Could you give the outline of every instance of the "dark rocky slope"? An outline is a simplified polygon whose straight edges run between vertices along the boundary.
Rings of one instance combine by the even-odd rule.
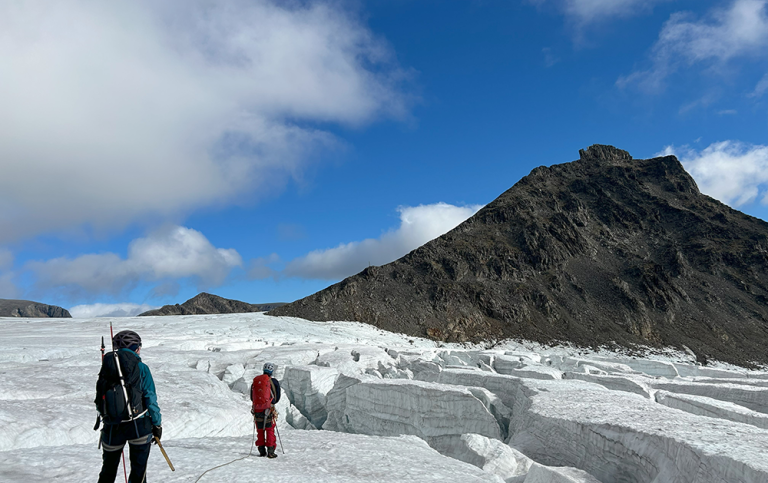
[[[238,313],[259,312],[271,310],[284,304],[283,303],[251,304],[245,302],[223,298],[215,295],[203,292],[181,304],[170,305],[166,305],[160,308],[139,314],[139,316],[187,315],[202,314],[217,314]]]
[[[14,317],[37,318],[71,318],[71,314],[64,308],[57,306],[44,304],[32,301],[22,300],[0,299],[0,317]]]
[[[460,226],[388,265],[369,268],[311,296],[270,311],[271,315],[290,315],[315,320],[354,320],[373,324],[384,329],[446,341],[485,341],[503,338],[520,338],[546,343],[569,342],[582,346],[689,346],[703,361],[708,357],[739,364],[768,363],[768,223],[735,210],[699,192],[694,181],[674,156],[634,161],[627,152],[608,146],[595,145],[580,153],[579,161],[536,169]]]

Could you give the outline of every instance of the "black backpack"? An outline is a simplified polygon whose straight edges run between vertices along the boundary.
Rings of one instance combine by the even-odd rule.
[[[131,412],[125,398],[117,369],[113,351],[105,354],[97,383],[97,392],[95,402],[105,424],[117,424],[140,417],[145,411],[141,386],[141,375],[139,365],[140,359],[135,353],[128,351],[118,351],[117,354],[124,380]]]

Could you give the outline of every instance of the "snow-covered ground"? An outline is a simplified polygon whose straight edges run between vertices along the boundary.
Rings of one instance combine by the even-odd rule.
[[[173,482],[318,481],[560,482],[645,483],[768,482],[768,372],[749,371],[725,365],[697,367],[690,356],[669,351],[639,359],[625,355],[509,342],[489,349],[445,344],[381,331],[369,325],[345,322],[322,323],[260,314],[94,319],[0,319],[0,482],[95,481],[100,467],[97,433],[92,430],[96,415],[93,402],[101,336],[109,343],[109,321],[118,330],[133,329],[143,337],[142,357],[154,375],[164,422],[164,444],[178,471],[171,473],[157,449],[152,450],[148,480]],[[247,389],[265,361],[275,361],[284,390],[279,427],[285,451],[276,461],[249,456],[252,433]]]

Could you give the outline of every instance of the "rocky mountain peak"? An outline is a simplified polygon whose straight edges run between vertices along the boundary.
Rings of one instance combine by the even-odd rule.
[[[139,314],[139,316],[189,315],[261,312],[271,310],[284,304],[281,303],[253,304],[231,299],[228,299],[212,294],[202,292],[182,304],[166,305],[158,309],[152,310]]]
[[[586,150],[579,149],[580,161],[589,162],[595,162],[599,163],[612,162],[631,161],[632,157],[628,152],[609,145],[602,145],[597,144],[589,146]]]
[[[737,211],[699,192],[695,182],[674,156],[634,160],[627,152],[610,146],[595,145],[581,151],[578,161],[537,168],[457,228],[387,265],[367,269],[309,297],[273,310],[271,314],[297,316],[313,320],[353,320],[370,323],[385,329],[447,341],[491,341],[507,337],[527,339],[544,343],[567,342],[583,346],[686,346],[704,359],[713,358],[739,364],[768,363],[768,262],[768,223]]]
[[[42,318],[71,318],[71,314],[65,309],[61,307],[32,301],[24,300],[0,299],[0,317]]]

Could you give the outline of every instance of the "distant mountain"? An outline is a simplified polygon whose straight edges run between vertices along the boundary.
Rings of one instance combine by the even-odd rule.
[[[203,292],[181,304],[170,305],[166,305],[158,309],[152,310],[139,314],[139,316],[189,315],[198,314],[216,314],[237,313],[260,312],[268,311],[285,304],[283,303],[251,304],[245,302],[223,298],[215,295]]]
[[[0,317],[13,317],[36,318],[71,318],[71,314],[67,310],[62,307],[44,304],[32,301],[22,300],[0,299]]]
[[[356,320],[389,330],[446,341],[490,341],[502,338],[519,338],[545,343],[570,342],[579,346],[634,346],[638,344],[692,349],[703,362],[709,357],[738,364],[768,363],[768,223],[730,208],[699,192],[696,184],[674,155],[635,161],[628,153],[610,146],[595,145],[580,153],[579,161],[537,168],[457,228],[387,265],[367,269],[313,295],[270,311],[270,315],[289,315],[314,320]]]

